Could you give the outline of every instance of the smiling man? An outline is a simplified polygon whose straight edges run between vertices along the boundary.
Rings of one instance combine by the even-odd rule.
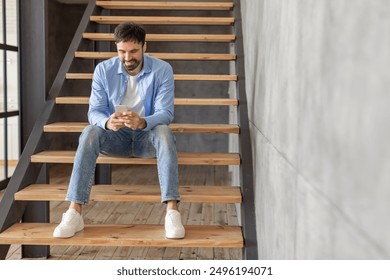
[[[88,115],[89,125],[83,131],[80,137],[66,198],[70,203],[69,209],[64,214],[61,222],[54,231],[53,236],[57,238],[70,238],[85,227],[81,213],[82,205],[88,205],[97,158],[100,153],[116,157],[156,157],[161,191],[161,201],[167,205],[167,212],[165,218],[165,238],[184,238],[185,234],[177,204],[180,200],[178,189],[178,166],[175,139],[168,125],[173,120],[174,112],[174,81],[172,68],[168,63],[145,54],[146,49],[145,32],[142,27],[134,23],[129,22],[118,25],[115,30],[114,35],[118,56],[104,61],[97,65],[94,72]],[[119,105],[126,106],[127,110],[123,112],[116,112],[115,108]]]

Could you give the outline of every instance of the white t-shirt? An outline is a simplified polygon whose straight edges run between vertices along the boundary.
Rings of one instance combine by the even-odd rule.
[[[136,80],[137,76],[138,75],[134,76],[129,75],[129,78],[127,90],[125,95],[121,103],[123,105],[127,105],[128,109],[139,114],[140,118],[145,116],[145,109],[142,101],[140,97],[137,81]]]

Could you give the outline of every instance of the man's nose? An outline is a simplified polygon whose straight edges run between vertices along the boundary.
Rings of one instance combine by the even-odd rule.
[[[132,54],[130,53],[125,53],[125,60],[127,61],[132,59]]]

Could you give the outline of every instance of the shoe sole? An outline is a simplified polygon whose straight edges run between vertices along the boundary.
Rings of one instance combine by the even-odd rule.
[[[73,235],[68,236],[64,236],[56,235],[53,233],[53,237],[55,238],[59,238],[64,239],[73,237],[73,236],[84,229],[84,227],[82,228],[81,229],[76,231]]]
[[[181,233],[183,234],[173,234],[171,235],[167,234],[164,236],[168,239],[184,239],[185,235],[185,233]]]
[[[170,237],[166,236],[165,238],[167,239],[171,239],[176,240],[184,239],[184,235],[183,237]]]

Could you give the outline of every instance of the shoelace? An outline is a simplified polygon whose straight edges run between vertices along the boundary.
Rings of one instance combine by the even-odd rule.
[[[75,215],[75,213],[63,213],[62,221],[64,222],[68,222],[72,220]]]
[[[176,224],[178,222],[178,217],[180,216],[173,214],[175,213],[169,213],[168,215],[170,219],[171,223]],[[174,223],[175,221],[176,223]]]

